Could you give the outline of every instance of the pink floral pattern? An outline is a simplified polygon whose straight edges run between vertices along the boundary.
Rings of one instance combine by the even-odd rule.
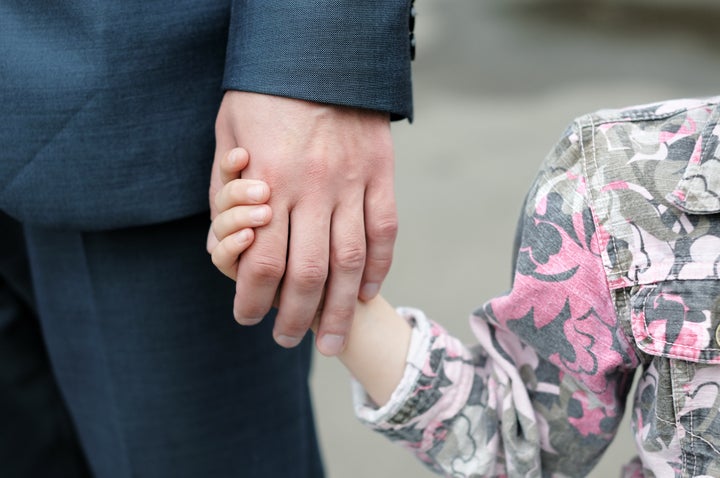
[[[488,301],[469,318],[478,343],[468,348],[416,310],[401,309],[415,327],[406,375],[390,403],[378,410],[359,393],[356,413],[370,426],[408,448],[438,473],[453,477],[498,476],[583,476],[589,472],[612,440],[626,405],[631,406],[638,456],[622,469],[623,476],[720,476],[720,180],[720,98],[680,100],[595,113],[578,118],[548,156],[529,193],[521,224],[512,287],[506,294]],[[635,397],[627,397],[634,374],[641,374]]]

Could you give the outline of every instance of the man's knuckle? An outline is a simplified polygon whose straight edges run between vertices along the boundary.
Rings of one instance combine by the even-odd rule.
[[[398,221],[397,217],[385,217],[367,226],[368,235],[377,239],[393,239],[397,236],[398,230]]]
[[[366,252],[364,245],[356,244],[350,244],[336,250],[333,254],[333,266],[341,270],[350,272],[357,271],[363,268],[365,264]]]
[[[276,281],[283,277],[285,270],[285,265],[284,261],[278,258],[266,256],[261,256],[252,258],[249,269],[250,275],[262,281]]]
[[[310,289],[313,289],[322,286],[327,278],[328,273],[327,268],[319,263],[306,263],[297,267],[293,272],[293,278],[299,286]]]

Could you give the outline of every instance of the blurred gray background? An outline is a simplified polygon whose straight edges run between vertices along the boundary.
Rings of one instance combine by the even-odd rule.
[[[414,63],[415,122],[392,125],[396,148],[396,180],[400,225],[393,267],[382,292],[394,304],[420,307],[468,343],[473,340],[466,319],[475,307],[509,287],[511,250],[515,222],[526,191],[540,162],[573,117],[599,108],[623,106],[671,98],[720,94],[720,6],[712,0],[417,0],[417,57]],[[408,453],[362,427],[353,416],[347,372],[335,360],[316,355],[312,383],[321,442],[329,478],[421,478],[434,476]],[[618,476],[620,466],[634,454],[627,419],[612,446],[591,476],[596,478]]]

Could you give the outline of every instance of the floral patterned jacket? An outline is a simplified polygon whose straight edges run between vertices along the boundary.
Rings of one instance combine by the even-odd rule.
[[[621,420],[635,373],[642,374],[630,408],[638,456],[623,469],[624,476],[720,476],[720,123],[720,98],[679,100],[618,110],[605,110],[576,119],[545,161],[528,195],[518,236],[512,288],[507,294],[490,300],[469,318],[479,344],[467,348],[415,309],[400,310],[415,325],[405,375],[388,405],[378,409],[356,389],[356,411],[360,419],[387,437],[406,446],[438,473],[454,477],[503,476],[583,476],[591,470],[613,437]]]

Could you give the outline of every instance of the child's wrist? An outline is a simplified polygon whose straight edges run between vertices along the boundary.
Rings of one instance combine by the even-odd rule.
[[[337,356],[363,386],[376,404],[381,405],[387,402],[402,378],[404,370],[412,332],[410,324],[396,312],[394,308],[381,297],[377,297],[367,302],[358,302],[351,330],[349,334],[346,349]]]

